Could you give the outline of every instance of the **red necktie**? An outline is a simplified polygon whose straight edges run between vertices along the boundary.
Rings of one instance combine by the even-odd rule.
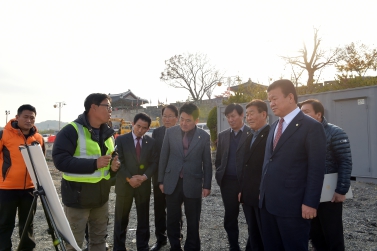
[[[140,160],[140,156],[141,150],[140,139],[142,138],[138,137],[135,139],[137,140],[136,147],[136,151],[137,159]]]
[[[183,148],[184,154],[186,157],[188,150],[189,146],[189,142],[187,134],[187,132],[185,132],[183,139]]]
[[[279,120],[278,127],[273,143],[273,150],[274,150],[282,134],[283,125],[284,119],[282,118]]]
[[[187,132],[184,133],[183,142],[183,148],[184,154],[186,157],[188,150],[189,146],[189,142],[187,134]],[[180,178],[183,178],[183,166],[180,172]]]

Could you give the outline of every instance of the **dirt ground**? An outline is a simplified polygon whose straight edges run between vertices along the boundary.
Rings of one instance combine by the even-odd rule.
[[[343,219],[346,250],[355,251],[377,251],[377,185],[352,181],[352,186],[354,198],[346,201],[344,204]],[[200,233],[202,250],[209,251],[229,250],[226,233],[223,227],[223,220],[224,208],[222,202],[219,188],[213,178],[211,195],[203,200],[202,208]],[[48,226],[41,206],[39,201],[34,223],[35,236],[37,244],[36,251],[42,251],[55,250],[52,243],[50,235],[47,232]],[[136,251],[136,214],[134,206],[130,215],[130,222],[128,228],[126,246],[129,251]],[[115,198],[114,188],[112,188],[109,201],[110,203],[110,220],[108,228],[108,235],[107,241],[112,248]],[[240,209],[239,223],[240,233],[240,238],[239,238],[241,249],[245,249],[247,236],[247,226],[241,207]],[[51,175],[54,181],[57,191],[60,197],[60,185],[61,173],[55,169],[52,163],[48,161]],[[151,196],[150,218],[151,234],[150,245],[155,244],[154,227],[153,204],[153,196]],[[16,250],[19,240],[18,231],[16,227],[12,237],[14,250]],[[164,251],[169,250],[170,246],[168,244],[160,250]],[[184,234],[186,224],[184,221]]]

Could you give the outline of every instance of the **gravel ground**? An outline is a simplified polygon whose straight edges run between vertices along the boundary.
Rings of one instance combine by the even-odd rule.
[[[351,185],[353,190],[354,198],[346,201],[344,204],[343,218],[344,222],[346,250],[365,251],[377,251],[377,185],[352,181]],[[224,210],[221,198],[220,189],[213,178],[211,195],[203,200],[201,217],[202,219],[200,231],[202,250],[212,250],[217,251],[224,250],[228,250],[228,246],[226,233],[223,227],[223,216]],[[47,232],[47,223],[41,206],[39,201],[34,223],[35,236],[37,243],[37,251],[44,250],[42,251],[54,250],[50,236]],[[133,206],[130,216],[129,230],[127,234],[127,239],[126,246],[129,251],[136,251],[136,230],[136,212]],[[109,237],[107,241],[112,247],[113,235],[113,228],[115,197],[114,188],[112,188],[110,196],[110,222],[108,228]],[[240,236],[240,245],[243,250],[246,246],[247,232],[247,225],[241,208],[239,220]],[[60,185],[61,173],[55,169],[52,163],[48,162],[51,174],[57,189],[60,196]],[[156,240],[154,234],[153,196],[151,196],[150,220],[151,228],[151,234],[150,245],[154,244]],[[15,251],[18,244],[19,237],[17,231],[13,231],[13,244]],[[161,249],[163,251],[169,250],[169,244]],[[184,221],[184,235],[186,225]]]

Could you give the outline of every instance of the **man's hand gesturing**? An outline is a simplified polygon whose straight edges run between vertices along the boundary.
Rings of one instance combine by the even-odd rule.
[[[106,156],[102,156],[97,159],[97,169],[103,168],[109,165],[109,164],[111,160],[112,159],[110,155],[104,155]]]

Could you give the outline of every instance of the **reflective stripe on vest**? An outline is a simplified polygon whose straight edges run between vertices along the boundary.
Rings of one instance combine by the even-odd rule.
[[[73,157],[77,158],[94,159],[98,159],[101,155],[101,150],[97,142],[93,141],[91,138],[91,132],[85,127],[78,123],[72,122],[70,124],[75,128],[78,134],[77,146],[74,153]],[[110,164],[103,168],[98,169],[94,172],[90,174],[86,174],[70,173],[67,172],[63,173],[63,178],[69,181],[89,183],[96,183],[103,179],[110,180]],[[105,142],[107,149],[106,155],[110,155],[114,149],[112,137],[109,137]]]

